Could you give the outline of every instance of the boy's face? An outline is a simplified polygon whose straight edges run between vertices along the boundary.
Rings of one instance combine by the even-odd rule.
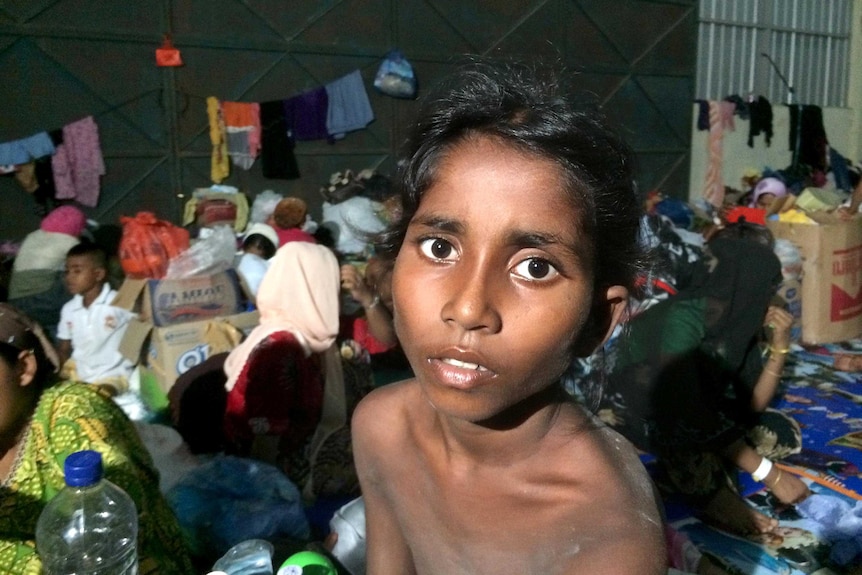
[[[564,189],[560,169],[549,160],[525,154],[485,137],[460,143],[440,162],[433,185],[425,192],[397,257],[393,281],[396,332],[425,394],[437,410],[452,417],[478,422],[506,413],[507,409],[555,384],[573,357],[573,351],[595,305],[624,306],[627,291],[618,285],[594,295],[594,279],[585,241],[579,234],[579,217]]]
[[[75,295],[81,295],[97,288],[100,290],[106,274],[105,268],[97,265],[94,259],[86,255],[67,257],[65,269],[65,280],[68,291]]]
[[[257,256],[263,258],[265,257],[265,253],[263,249],[260,245],[255,243],[251,243],[243,248],[246,253],[249,253]]]

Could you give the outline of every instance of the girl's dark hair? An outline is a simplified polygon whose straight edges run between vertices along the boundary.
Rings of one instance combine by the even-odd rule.
[[[394,259],[405,237],[407,226],[417,210],[423,195],[432,183],[441,160],[452,147],[470,137],[488,136],[519,149],[555,162],[564,174],[572,204],[577,210],[579,220],[571,223],[580,227],[591,256],[596,286],[621,285],[635,293],[637,276],[646,266],[645,255],[639,242],[639,230],[642,207],[634,184],[633,157],[629,147],[607,124],[602,114],[594,107],[577,106],[554,76],[528,64],[491,62],[475,60],[459,67],[455,74],[439,85],[423,101],[419,115],[402,151],[394,184],[402,199],[403,216],[377,237],[375,248],[382,258]]]
[[[251,234],[245,238],[242,245],[243,249],[254,248],[261,250],[264,259],[269,259],[273,257],[276,251],[276,246],[267,238],[261,234]]]

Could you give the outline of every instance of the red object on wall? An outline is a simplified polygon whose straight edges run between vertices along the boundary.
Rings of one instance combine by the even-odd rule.
[[[164,37],[162,46],[156,50],[156,62],[158,67],[176,67],[184,65],[179,50],[173,46],[171,38],[167,33]]]

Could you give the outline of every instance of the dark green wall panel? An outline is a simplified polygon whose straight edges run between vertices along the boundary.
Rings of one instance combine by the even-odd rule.
[[[661,188],[666,194],[687,198],[691,103],[693,93],[696,40],[696,2],[645,0],[487,0],[475,3],[456,0],[204,0],[3,0],[0,4],[0,68],[5,73],[0,93],[6,108],[0,115],[0,141],[9,141],[56,128],[87,115],[96,116],[107,166],[99,206],[86,210],[91,217],[106,222],[146,209],[179,222],[185,200],[195,188],[208,186],[210,149],[204,97],[213,95],[225,100],[258,101],[287,98],[360,68],[376,118],[374,124],[335,143],[298,142],[296,152],[302,178],[295,180],[266,180],[257,163],[247,172],[235,168],[227,181],[253,196],[266,189],[307,198],[317,219],[321,200],[318,190],[335,170],[373,168],[389,172],[417,103],[376,94],[371,85],[378,63],[389,49],[398,47],[412,60],[422,89],[447,73],[461,54],[486,54],[532,58],[561,63],[576,76],[576,86],[590,92],[622,130],[639,155],[641,189]],[[0,238],[20,239],[39,224],[32,199],[8,176],[0,178]],[[184,67],[156,68],[153,54],[168,31],[182,52]]]

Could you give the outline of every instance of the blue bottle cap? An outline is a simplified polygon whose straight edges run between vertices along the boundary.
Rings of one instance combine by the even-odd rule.
[[[101,453],[91,450],[85,450],[70,454],[66,459],[64,463],[65,481],[66,485],[73,487],[85,487],[96,483],[101,480],[103,471]]]

